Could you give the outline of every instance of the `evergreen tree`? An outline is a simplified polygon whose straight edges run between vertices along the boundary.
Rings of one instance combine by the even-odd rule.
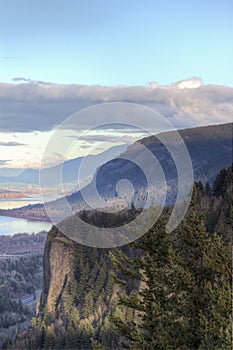
[[[227,170],[223,168],[217,176],[213,186],[213,192],[215,196],[217,196],[222,195],[225,189],[225,181],[227,173]]]
[[[206,230],[205,224],[206,218],[205,212],[200,212],[199,195],[195,187],[192,203],[187,216],[175,233],[167,234],[165,229],[167,216],[165,215],[157,221],[152,230],[132,246],[140,253],[135,259],[131,259],[120,251],[115,255],[111,257],[114,264],[119,273],[115,275],[115,281],[125,289],[129,285],[136,290],[123,297],[120,297],[120,304],[134,312],[134,321],[127,325],[124,318],[115,317],[114,322],[120,334],[126,338],[125,347],[131,349],[149,350],[154,349],[231,349],[231,262],[222,238],[216,234],[210,235]]]
[[[129,342],[125,344],[128,348],[145,350],[154,349],[167,349],[177,341],[177,346],[180,340],[174,337],[174,332],[178,333],[180,328],[177,315],[175,315],[175,306],[178,302],[179,296],[175,294],[175,285],[174,281],[176,265],[173,249],[173,235],[166,233],[167,213],[158,220],[153,229],[137,242],[133,244],[134,249],[137,249],[140,253],[136,259],[130,259],[118,250],[118,257],[111,256],[113,263],[125,278],[115,276],[115,281],[123,286],[125,283],[136,289],[127,296],[120,298],[120,303],[126,307],[134,310],[134,322],[130,324],[126,324],[121,318],[114,318],[115,325],[122,335],[127,337]]]
[[[231,305],[231,263],[221,237],[215,234],[209,235],[206,230],[205,223],[206,218],[205,213],[201,213],[197,211],[198,204],[196,198],[194,198],[188,215],[178,230],[177,237],[177,252],[180,256],[179,264],[184,272],[183,277],[179,280],[182,284],[182,289],[177,289],[185,294],[185,300],[183,314],[184,319],[187,325],[187,340],[186,345],[196,349],[230,349],[231,343],[229,335],[231,325],[230,321]],[[224,331],[222,328],[224,324]]]
[[[212,191],[211,187],[208,181],[207,180],[205,187],[205,191],[208,196],[212,195],[211,194],[211,190]]]

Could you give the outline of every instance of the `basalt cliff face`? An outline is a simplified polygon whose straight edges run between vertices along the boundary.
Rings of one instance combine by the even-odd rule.
[[[58,306],[64,290],[68,281],[72,280],[74,277],[74,247],[75,243],[69,240],[53,226],[48,234],[44,252],[44,262],[43,260],[44,267],[43,282],[43,286],[40,303],[40,311],[44,309],[45,305],[51,312],[55,307],[55,310]]]
[[[92,348],[91,339],[99,340],[112,349],[119,348],[118,342],[120,338],[110,326],[110,318],[122,313],[121,308],[117,305],[120,292],[119,287],[114,284],[111,275],[111,265],[108,249],[101,249],[83,246],[69,239],[60,232],[54,225],[48,234],[45,246],[44,257],[44,267],[43,284],[41,296],[38,306],[37,328],[40,336],[37,340],[36,346],[58,348],[65,347],[68,343],[71,348],[76,348],[80,345],[81,349],[88,349]],[[130,321],[133,316],[123,314],[121,315]],[[43,328],[47,330],[44,339],[40,339],[43,334]]]

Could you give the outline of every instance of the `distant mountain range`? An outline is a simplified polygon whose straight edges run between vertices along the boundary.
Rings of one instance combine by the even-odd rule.
[[[92,182],[84,188],[83,192],[87,198],[93,199],[93,189],[96,186],[101,197],[107,201],[110,199],[117,198],[116,185],[120,179],[126,179],[134,186],[134,196],[133,201],[139,208],[143,203],[146,193],[147,182],[143,173],[134,163],[120,157],[132,158],[132,154],[136,154],[136,157],[140,157],[141,150],[138,147],[138,143],[148,148],[158,160],[163,170],[169,190],[167,194],[167,204],[171,204],[176,196],[177,182],[177,170],[173,160],[167,149],[156,136],[151,136],[141,140],[129,147],[121,156],[107,162],[99,167]],[[232,139],[233,123],[202,127],[180,130],[179,132],[189,152],[192,161],[194,177],[195,182],[200,180],[205,184],[208,180],[211,184],[220,170],[220,169],[229,167],[232,162]],[[0,215],[5,215],[37,219],[49,219],[42,204],[38,204],[25,207],[15,210],[1,210]],[[82,193],[79,191],[65,198],[73,209],[78,211],[90,207],[85,204]],[[57,220],[62,219],[67,215],[64,203],[64,199],[61,198],[46,205],[50,212],[56,212]],[[149,172],[154,170],[149,160],[145,157],[144,162],[148,166]],[[168,138],[173,131],[165,133]],[[93,202],[98,208],[98,199],[96,203]]]
[[[29,184],[34,184],[39,185],[39,169],[22,169],[2,168],[0,171],[0,183],[6,183]],[[82,178],[79,180],[84,180],[90,176],[93,175],[96,169],[105,162],[116,157],[126,150],[128,145],[121,145],[117,146],[114,146],[105,151],[100,153],[96,155],[88,155],[87,157],[90,161],[91,166],[85,168],[85,170],[82,174]],[[66,161],[62,165],[62,183],[71,183],[77,181],[77,177],[80,166],[82,162],[85,157],[80,157]],[[55,176],[58,176],[61,165],[51,167],[46,169],[46,175],[51,179],[52,179],[51,183],[53,186]]]

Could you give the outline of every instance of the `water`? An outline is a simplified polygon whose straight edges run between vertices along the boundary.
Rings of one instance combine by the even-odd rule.
[[[51,229],[52,224],[48,222],[29,220],[18,218],[13,218],[5,216],[0,216],[0,235],[11,235],[17,233],[35,233],[39,232],[43,230],[47,231]]]

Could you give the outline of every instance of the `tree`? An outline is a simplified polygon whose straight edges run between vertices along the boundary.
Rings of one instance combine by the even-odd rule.
[[[127,308],[134,309],[134,321],[127,325],[124,319],[115,318],[114,323],[120,334],[126,338],[125,348],[146,350],[154,349],[231,349],[231,262],[221,235],[214,234],[210,235],[206,230],[205,224],[206,220],[206,212],[200,212],[199,195],[195,187],[192,203],[186,218],[176,231],[170,234],[166,233],[166,226],[167,214],[159,219],[151,231],[132,247],[140,252],[135,259],[131,259],[120,251],[111,258],[118,272],[115,276],[115,281],[126,290],[129,284],[134,290],[119,299],[120,304]]]
[[[205,191],[208,196],[212,195],[211,194],[211,190],[212,192],[211,187],[208,181],[207,180],[205,187]]]
[[[178,339],[174,338],[174,332],[179,333],[179,328],[178,322],[174,323],[177,318],[174,314],[176,305],[178,301],[177,296],[174,292],[174,281],[176,265],[173,249],[173,236],[165,232],[168,216],[166,212],[157,222],[153,228],[141,239],[132,246],[140,253],[135,259],[131,259],[118,250],[118,256],[111,256],[113,263],[123,277],[115,276],[115,281],[119,284],[123,286],[127,285],[134,289],[130,294],[120,298],[120,304],[126,307],[134,310],[134,321],[127,325],[121,318],[115,318],[114,323],[121,334],[127,338],[126,347],[145,350],[154,349],[168,349]]]
[[[208,235],[205,225],[206,219],[205,213],[198,212],[197,207],[197,203],[194,198],[188,215],[179,229],[177,234],[178,238],[177,245],[181,257],[180,264],[185,272],[186,277],[183,281],[183,289],[186,294],[186,310],[183,311],[187,321],[189,333],[193,335],[189,337],[191,346],[195,348],[217,349],[222,348],[227,349],[231,349],[231,340],[229,335],[231,328],[230,316],[231,312],[231,282],[232,278],[231,269],[231,262],[225,245],[221,236],[216,234]]]
[[[215,182],[214,180],[213,191],[214,195],[218,196],[223,194],[223,193],[225,189],[225,181],[227,173],[227,170],[223,168],[217,176]]]
[[[46,330],[45,338],[44,343],[44,348],[47,349],[53,349],[55,344],[55,337],[54,326],[52,325],[50,326],[48,326]]]

